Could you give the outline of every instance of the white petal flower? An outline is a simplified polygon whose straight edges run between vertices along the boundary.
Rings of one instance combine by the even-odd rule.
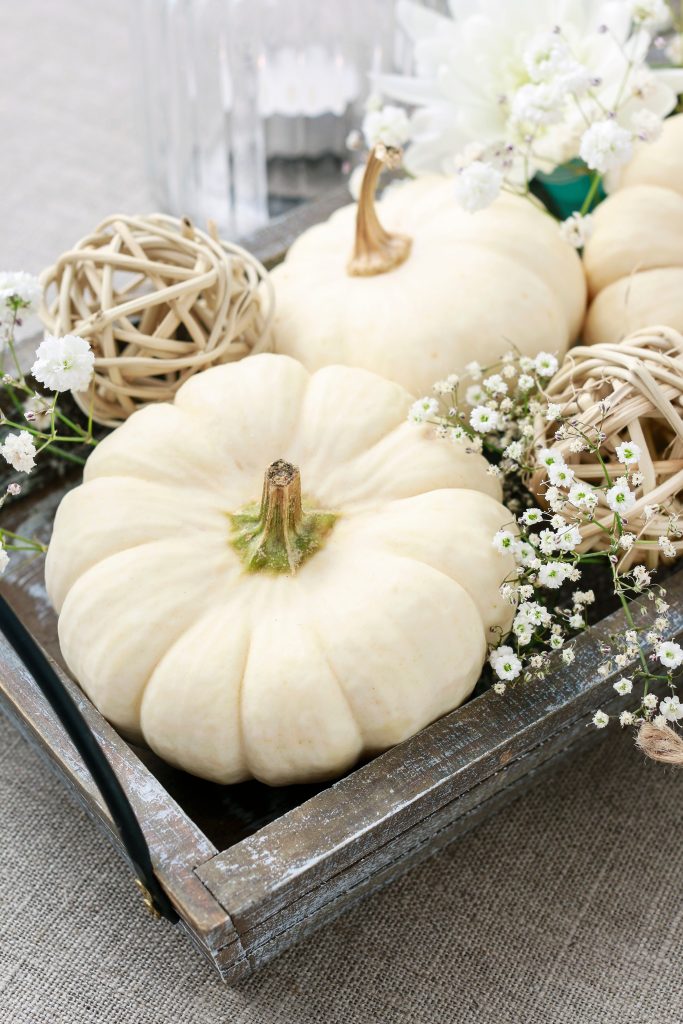
[[[608,725],[609,721],[609,717],[606,713],[602,711],[598,711],[593,715],[592,721],[596,728],[600,729],[604,728]]]
[[[518,387],[520,391],[525,392],[530,390],[535,386],[535,381],[533,377],[528,374],[521,374],[518,379]]]
[[[409,420],[416,423],[423,423],[438,413],[439,406],[438,401],[429,395],[419,399],[412,404],[409,410],[408,417]]]
[[[656,709],[658,703],[658,699],[656,695],[651,692],[643,697],[643,705],[646,709],[651,711]]]
[[[589,168],[600,173],[605,173],[623,165],[631,158],[633,150],[632,139],[632,134],[613,119],[594,122],[585,132],[582,137],[579,152],[581,157]]]
[[[659,708],[660,712],[668,722],[678,721],[683,718],[683,705],[677,695],[674,695],[665,697],[661,702]]]
[[[515,679],[521,673],[522,665],[518,656],[513,653],[498,656],[492,664],[494,670],[499,679],[507,681]]]
[[[528,83],[520,87],[513,95],[511,105],[511,114],[514,121],[523,124],[539,125],[556,123],[563,118],[565,96],[564,91],[557,84],[543,83]]]
[[[662,665],[669,669],[677,669],[683,662],[683,650],[679,644],[673,641],[667,641],[660,645],[657,651],[657,656]]]
[[[615,450],[619,462],[625,465],[632,465],[636,464],[640,461],[641,453],[640,446],[634,442],[628,441],[617,446]]]
[[[608,506],[616,513],[626,516],[636,503],[636,495],[628,487],[625,478],[621,478],[616,484],[607,490],[605,495]]]
[[[0,448],[0,453],[9,464],[18,472],[30,472],[35,466],[36,449],[32,435],[27,431],[21,431],[17,434],[8,434]]]
[[[668,27],[672,19],[672,13],[669,4],[663,0],[629,0],[629,5],[630,14],[635,24],[652,32],[660,31]]]
[[[646,143],[651,143],[657,140],[661,135],[663,128],[663,122],[662,118],[652,111],[646,108],[642,108],[635,111],[631,118],[629,125],[630,129],[637,138]]]
[[[553,465],[549,468],[548,475],[552,485],[558,487],[570,488],[574,481],[575,473],[572,469],[563,464],[561,465]]]
[[[472,213],[490,206],[499,195],[503,180],[502,174],[490,164],[479,161],[474,161],[468,165],[460,169],[455,179],[455,194],[457,202],[466,210]]]
[[[77,335],[66,335],[62,337],[56,337],[48,334],[36,350],[36,359],[31,370],[32,375],[53,392],[76,391],[86,391],[91,381],[94,370],[94,355],[88,342]]]
[[[499,530],[495,535],[493,539],[493,545],[495,549],[501,553],[512,552],[514,549],[516,542],[516,538],[514,534],[507,530]]]
[[[594,220],[591,214],[583,215],[575,211],[566,219],[559,224],[559,232],[562,239],[578,250],[583,248],[588,240],[591,236],[594,228]]]
[[[668,724],[666,717],[662,714],[653,717],[652,724],[658,728],[662,729],[667,728]]]
[[[561,659],[565,664],[569,665],[573,663],[575,659],[575,651],[571,648],[567,648],[562,651]]]
[[[613,684],[613,687],[616,692],[621,695],[625,695],[632,692],[633,684],[631,680],[626,677],[622,677]]]
[[[496,694],[501,695],[505,693],[506,687],[505,683],[501,682],[498,682],[493,685],[493,689]]]
[[[542,565],[538,573],[538,579],[540,584],[551,589],[558,589],[567,577],[566,567],[563,563],[555,561],[551,561]]]
[[[36,307],[42,294],[42,287],[38,279],[33,275],[23,272],[0,272],[0,304],[16,306],[20,310],[31,311]]]
[[[409,140],[411,132],[409,119],[404,109],[393,105],[387,105],[377,109],[371,109],[367,112],[363,121],[362,130],[368,147],[373,148],[379,145],[383,145],[389,148],[400,148]]]
[[[552,377],[557,371],[559,363],[557,359],[553,354],[545,352],[541,352],[535,357],[534,364],[536,372],[539,376],[546,378]]]
[[[562,453],[557,449],[543,448],[537,453],[538,465],[545,466],[548,471],[565,465]]]
[[[633,724],[635,719],[633,713],[627,710],[625,710],[620,713],[619,718],[620,726],[625,727]]]
[[[486,406],[481,405],[474,408],[470,416],[470,424],[473,429],[481,433],[487,433],[495,430],[499,422],[499,415],[497,411]]]
[[[575,550],[582,541],[582,536],[578,526],[574,525],[569,527],[561,529],[557,532],[557,546],[560,551],[567,552]]]

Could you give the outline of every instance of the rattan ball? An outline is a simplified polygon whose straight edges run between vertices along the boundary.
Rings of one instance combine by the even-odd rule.
[[[562,366],[547,388],[548,401],[560,405],[562,416],[605,435],[601,453],[606,462],[611,479],[615,481],[628,470],[616,457],[616,447],[624,441],[634,441],[642,451],[637,470],[643,475],[643,482],[637,489],[637,502],[628,515],[627,529],[641,540],[653,542],[651,546],[632,548],[622,561],[624,567],[635,559],[645,561],[654,569],[663,555],[657,545],[659,536],[667,536],[670,519],[683,511],[683,336],[671,327],[658,326],[641,330],[616,343],[574,348],[568,353]],[[558,448],[578,481],[596,486],[605,477],[600,463],[591,452],[573,453],[570,449],[570,439],[556,440],[554,433],[558,424],[548,424],[539,419],[537,425],[539,446]],[[583,543],[580,550],[604,550],[610,542],[602,527],[611,524],[614,515],[605,502],[603,491],[596,509],[594,522],[582,527]],[[530,479],[531,491],[543,502],[545,471],[538,469]],[[683,552],[683,539],[671,537],[678,556]],[[659,506],[659,511],[647,518],[645,513],[646,506]]]
[[[100,424],[115,427],[141,406],[170,399],[186,379],[198,371],[266,349],[273,297],[266,269],[245,250],[195,228],[189,220],[158,214],[148,216],[111,216],[56,261],[40,278],[45,292],[40,315],[48,331],[58,335],[77,334],[91,342],[95,355],[95,374],[90,391],[73,395],[81,408]]]

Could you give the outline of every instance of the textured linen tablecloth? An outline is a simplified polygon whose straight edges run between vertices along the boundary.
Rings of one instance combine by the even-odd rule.
[[[593,752],[568,764],[474,833],[359,906],[236,989],[224,988],[178,930],[145,915],[128,870],[22,739],[0,715],[0,1023],[5,1024],[276,1024],[426,1022],[491,1024],[676,1024],[683,1019],[683,870],[681,774],[645,762],[626,737],[611,729]],[[110,212],[150,210],[128,32],[133,0],[94,3],[86,0],[1,0],[0,85],[0,268],[37,271]]]

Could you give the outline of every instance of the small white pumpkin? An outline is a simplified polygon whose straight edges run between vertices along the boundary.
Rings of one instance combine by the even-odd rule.
[[[433,176],[391,187],[378,205],[379,220],[374,207],[374,191],[382,163],[371,153],[358,204],[339,209],[327,222],[313,227],[294,242],[284,262],[271,273],[276,296],[273,341],[276,351],[294,356],[312,371],[329,364],[359,365],[398,382],[415,394],[429,394],[434,383],[476,359],[485,365],[494,362],[513,344],[524,354],[532,356],[543,350],[563,354],[579,332],[585,310],[585,280],[577,253],[560,238],[555,221],[523,199],[504,194],[488,209],[472,214],[461,209],[455,199],[452,180]]]
[[[103,714],[125,734],[144,739],[160,756],[194,774],[226,784],[253,776],[275,785],[339,775],[361,756],[388,748],[465,700],[479,676],[492,630],[508,628],[512,611],[499,595],[499,585],[514,567],[511,558],[494,552],[491,536],[510,519],[483,458],[435,436],[432,428],[406,422],[411,397],[401,387],[362,370],[334,366],[311,376],[296,360],[267,354],[208,370],[185,382],[173,404],[156,404],[137,412],[99,445],[86,464],[83,484],[64,497],[57,514],[46,566],[47,590],[59,614],[59,639],[68,667]]]
[[[595,210],[593,232],[585,247],[584,260],[592,300],[586,319],[583,338],[586,343],[614,343],[634,332],[654,324],[663,324],[683,332],[683,113],[664,121],[662,134],[656,142],[639,145],[632,160],[623,170],[618,189]]]

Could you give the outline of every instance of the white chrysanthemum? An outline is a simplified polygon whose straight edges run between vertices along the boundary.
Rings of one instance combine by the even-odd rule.
[[[21,431],[17,434],[8,434],[0,448],[0,453],[7,462],[18,472],[30,472],[35,466],[36,449],[32,435],[27,431]]]
[[[437,400],[430,396],[426,396],[414,402],[409,411],[408,417],[410,421],[417,423],[422,423],[428,420],[438,412],[439,406]]]
[[[36,359],[31,370],[33,376],[50,390],[55,392],[74,391],[86,391],[91,381],[94,370],[94,356],[89,344],[86,340],[76,335],[68,335],[61,337],[47,335],[36,351]]]
[[[595,122],[588,127],[581,139],[579,154],[589,168],[603,174],[620,167],[631,159],[633,151],[632,133],[623,127],[614,119],[609,118],[604,120]]]
[[[466,210],[472,213],[490,206],[498,196],[502,187],[503,179],[502,173],[488,163],[480,161],[475,161],[460,169],[455,178],[455,194],[457,202]]]
[[[583,248],[593,232],[594,222],[592,215],[582,215],[576,212],[559,224],[559,233],[563,240],[577,249]]]
[[[36,307],[42,294],[42,288],[37,277],[24,272],[0,272],[0,303],[6,305],[11,302],[16,303],[23,310],[30,311]]]
[[[661,31],[669,26],[672,20],[672,13],[669,4],[664,0],[630,0],[628,5],[631,16],[634,22],[641,27],[653,32]]]
[[[604,728],[608,725],[609,721],[609,717],[606,713],[602,711],[598,711],[593,715],[592,721],[596,728],[600,729]]]
[[[683,662],[683,650],[679,644],[673,641],[666,641],[657,649],[657,656],[662,665],[669,669],[677,669]]]
[[[641,448],[636,442],[629,441],[622,443],[616,447],[616,454],[619,462],[625,465],[631,465],[636,464],[640,461],[641,453]]]
[[[406,111],[402,108],[390,104],[377,109],[370,109],[366,114],[363,121],[362,130],[368,147],[372,148],[379,145],[383,145],[389,148],[400,148],[410,139],[410,122]]]
[[[586,96],[579,105],[574,97],[591,83],[590,117],[596,117],[620,104],[618,116],[626,126],[636,109],[648,108],[663,118],[675,108],[678,92],[683,91],[683,72],[671,68],[647,71],[651,86],[645,91],[630,86],[645,66],[650,39],[649,32],[634,28],[628,4],[579,0],[507,0],[491,4],[490,0],[451,0],[451,18],[414,3],[403,0],[396,5],[399,23],[414,43],[416,76],[378,75],[374,82],[384,95],[414,106],[412,140],[406,154],[406,164],[412,173],[432,172],[453,173],[456,155],[475,142],[484,148],[518,142],[518,134],[511,113],[514,95],[527,84],[550,82],[558,88],[558,107],[562,115],[560,123],[541,125],[535,137],[532,162],[525,169],[522,152],[518,153],[511,180],[521,181],[539,169],[546,171],[578,155],[580,139],[585,128]]]
[[[616,513],[622,515],[626,515],[632,509],[636,502],[636,494],[630,490],[624,478],[621,478],[616,484],[607,490],[605,495],[608,506]]]

